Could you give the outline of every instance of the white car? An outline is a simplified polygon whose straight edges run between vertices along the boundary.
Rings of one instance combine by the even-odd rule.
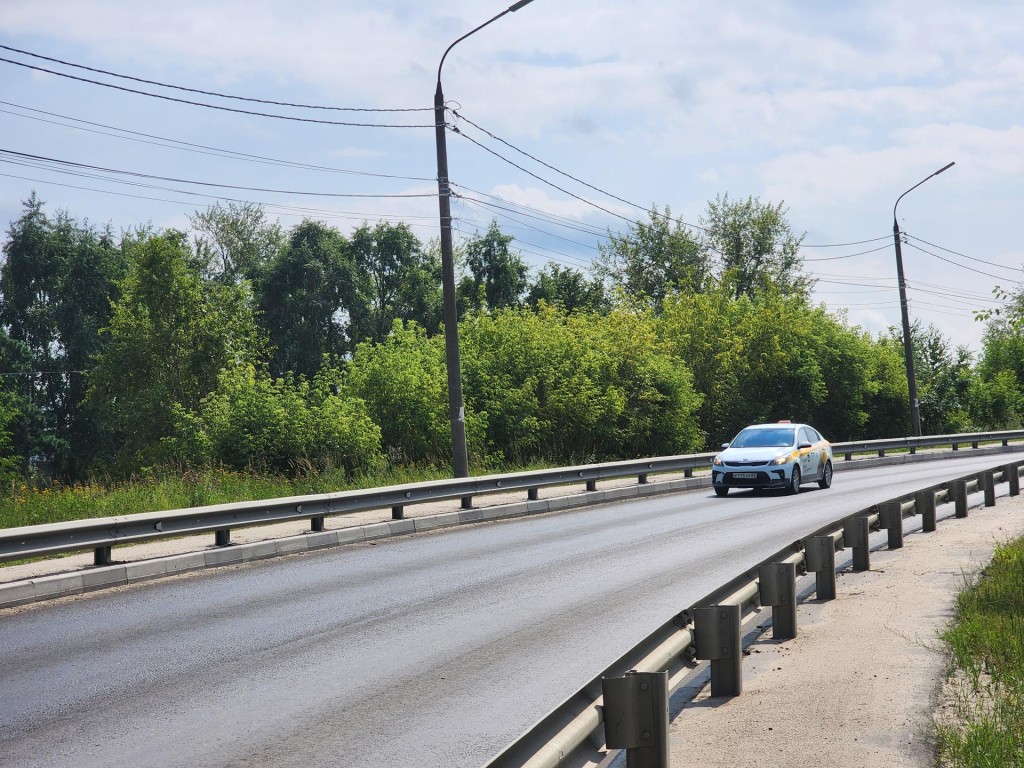
[[[723,450],[712,461],[712,484],[717,496],[726,496],[730,488],[783,488],[792,493],[799,493],[801,483],[816,481],[821,489],[829,488],[832,482],[833,470],[831,445],[812,426],[783,421],[773,424],[760,424],[746,427],[729,443],[723,444]]]

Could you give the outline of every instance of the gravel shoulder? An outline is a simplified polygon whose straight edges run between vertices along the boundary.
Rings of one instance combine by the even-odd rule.
[[[936,764],[931,727],[933,715],[943,706],[941,698],[947,659],[938,636],[952,617],[955,596],[967,579],[975,578],[990,560],[996,545],[1024,535],[1024,497],[1000,497],[995,508],[972,508],[967,519],[941,518],[936,533],[908,532],[902,550],[872,550],[870,571],[856,573],[847,568],[838,574],[836,601],[807,600],[798,607],[798,637],[788,641],[772,641],[770,631],[749,647],[744,663],[742,696],[710,698],[708,686],[674,718],[671,728],[673,766],[704,765],[740,768],[797,762],[811,766],[841,765],[850,768],[930,768]]]

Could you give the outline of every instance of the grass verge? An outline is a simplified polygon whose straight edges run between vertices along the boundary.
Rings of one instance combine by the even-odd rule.
[[[957,599],[955,620],[942,637],[951,655],[951,684],[952,698],[950,716],[936,727],[939,764],[947,768],[1004,768],[1008,766],[1024,766],[1024,538],[997,547],[992,561],[976,583],[966,586]]]

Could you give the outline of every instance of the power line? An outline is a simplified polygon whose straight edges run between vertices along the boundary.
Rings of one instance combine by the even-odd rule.
[[[804,258],[804,262],[836,261],[851,258],[858,256],[869,254],[888,249],[888,244],[877,248],[839,256],[829,257]],[[827,246],[816,246],[819,247],[829,247]]]
[[[976,257],[972,257],[965,254],[942,247],[924,240],[915,236],[904,233],[908,238],[916,240],[932,247],[954,255],[960,256],[971,261],[975,261],[1004,269],[1016,271],[1021,271],[1021,268],[1007,267],[1006,265],[986,260]]]
[[[0,100],[1,104],[66,120],[130,135],[125,136],[73,125],[69,126],[62,123],[6,110],[0,112],[23,118],[125,140],[197,153],[217,157],[227,157],[252,162],[308,170],[312,170],[350,175],[413,181],[436,182],[436,177],[416,177],[351,170],[298,162],[251,154],[159,136],[80,119]]]
[[[91,67],[55,58],[0,44],[0,48],[31,57],[100,74],[170,89],[227,99],[272,105],[315,110],[354,112],[394,113],[409,112],[430,112],[434,109],[430,107],[414,108],[362,108],[327,106],[285,102],[226,94],[159,82]]]
[[[146,179],[199,186],[278,194],[286,194],[321,197],[356,198],[413,198],[436,197],[435,193],[370,194],[360,193],[337,193],[302,191],[252,187],[183,179],[108,168],[24,153],[0,148],[0,155],[7,155],[22,160],[52,163],[56,165]]]
[[[282,216],[350,221],[399,221],[407,224],[411,227],[435,230],[437,217],[357,212],[284,205],[231,197],[206,195],[170,189],[168,191],[187,195],[206,198],[207,200],[256,205],[260,206],[270,213]],[[108,195],[165,203],[177,206],[193,204],[185,201],[121,192],[9,174],[0,173],[0,177],[17,179],[34,183],[67,188]],[[118,183],[129,183],[116,180],[109,180]],[[159,187],[152,187],[156,189],[164,189]],[[430,222],[425,225],[422,221]]]
[[[385,128],[436,128],[435,124],[402,124],[349,122],[297,117],[247,110],[195,101],[139,90],[69,74],[9,59],[1,56],[0,61],[30,69],[77,81],[121,91],[178,103],[235,113],[289,121],[318,124],[354,127]]]
[[[801,244],[801,248],[823,248],[842,247],[867,244],[878,242],[882,240],[890,240],[892,236],[886,235],[887,236],[878,237],[866,240],[843,243],[821,244]]]
[[[1001,280],[1006,280],[1005,276],[1000,276],[971,267],[962,264],[953,260],[944,257],[908,242],[906,243],[909,247],[927,254],[947,263],[960,267],[960,268]],[[1021,281],[1010,280],[1009,282],[1020,285]],[[1003,267],[1005,270],[1010,268]]]

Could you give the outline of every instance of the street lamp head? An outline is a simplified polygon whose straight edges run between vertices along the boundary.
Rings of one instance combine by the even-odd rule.
[[[532,2],[534,0],[520,0],[507,9],[511,12],[515,12]]]
[[[896,218],[896,209],[900,201],[907,194],[923,184],[930,179],[942,173],[955,165],[955,161],[952,161],[938,170],[929,175],[899,196],[894,205],[893,211],[894,229],[897,229]]]

